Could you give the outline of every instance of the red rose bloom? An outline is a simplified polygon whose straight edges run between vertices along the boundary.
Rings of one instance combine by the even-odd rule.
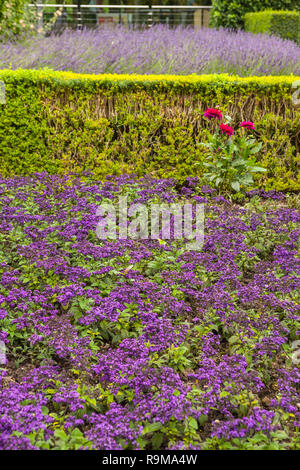
[[[232,127],[228,125],[221,123],[219,127],[221,131],[221,133],[225,134],[230,136],[233,135],[234,131]]]
[[[217,109],[209,108],[205,111],[204,116],[205,117],[207,117],[209,119],[216,119],[220,120],[222,119],[222,115],[220,111]]]
[[[245,122],[241,122],[240,125],[241,127],[253,130],[255,130],[255,127],[253,122],[249,121],[243,121]]]

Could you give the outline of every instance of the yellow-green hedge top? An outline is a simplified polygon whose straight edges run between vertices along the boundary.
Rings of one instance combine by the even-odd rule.
[[[227,87],[233,85],[244,88],[252,87],[260,89],[263,88],[278,87],[290,88],[294,82],[300,80],[300,76],[262,76],[240,77],[236,75],[222,74],[198,75],[194,74],[190,75],[149,75],[127,74],[82,74],[64,71],[60,72],[49,69],[37,70],[5,70],[0,70],[0,78],[4,81],[29,81],[39,83],[59,84],[64,87],[74,86],[85,87],[88,85],[94,85],[105,88],[114,87],[125,89],[137,87],[146,88],[181,88],[194,89],[213,86]]]

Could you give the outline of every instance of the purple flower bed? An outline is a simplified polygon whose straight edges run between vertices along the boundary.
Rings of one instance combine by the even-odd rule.
[[[0,51],[0,68],[30,68],[37,69],[47,67],[52,69],[95,74],[108,73],[177,74],[233,73],[241,76],[262,75],[300,75],[300,47],[291,41],[265,35],[242,32],[232,33],[225,30],[205,29],[197,30],[182,28],[170,29],[162,25],[158,25],[149,30],[127,30],[122,27],[80,31],[66,31],[60,36],[44,37],[38,36],[33,39],[15,44],[2,44]]]
[[[196,179],[188,179],[184,188],[178,188],[172,180],[135,179],[130,177],[109,178],[104,182],[95,181],[90,175],[83,178],[59,177],[40,174],[30,178],[0,179],[1,222],[0,227],[0,339],[6,346],[6,363],[0,366],[0,449],[176,449],[185,448],[208,449],[296,449],[300,398],[297,389],[299,377],[293,344],[299,332],[298,300],[299,264],[296,258],[300,216],[295,207],[296,197],[288,199],[281,193],[251,192],[242,205],[233,204],[206,187],[198,188]],[[102,201],[115,201],[121,193],[128,195],[130,202],[150,203],[153,199],[168,203],[187,199],[205,203],[205,236],[203,250],[196,252],[185,251],[181,241],[137,240],[98,240],[95,231],[98,220],[96,209]]]

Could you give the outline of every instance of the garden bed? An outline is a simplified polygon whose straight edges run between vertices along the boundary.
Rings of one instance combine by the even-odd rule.
[[[102,183],[90,175],[57,177],[42,173],[30,177],[0,178],[1,223],[0,228],[1,257],[0,262],[0,340],[6,344],[7,363],[0,368],[0,448],[5,449],[238,449],[299,449],[299,440],[296,433],[299,422],[299,376],[295,346],[299,331],[299,265],[297,259],[299,236],[299,198],[274,192],[252,191],[238,204],[225,199],[210,188],[199,186],[197,178],[189,178],[181,185],[170,179],[156,180],[151,178],[111,177]],[[197,202],[205,205],[205,238],[202,250],[195,252],[186,251],[184,242],[179,240],[99,240],[96,235],[96,207],[103,202],[116,202],[120,194],[127,194],[130,202],[140,202],[149,206],[151,202]]]

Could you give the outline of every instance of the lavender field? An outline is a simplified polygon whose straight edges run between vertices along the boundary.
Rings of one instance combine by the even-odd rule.
[[[170,29],[162,25],[158,25],[149,30],[127,30],[122,27],[80,31],[66,31],[60,36],[38,37],[15,44],[11,43],[0,46],[0,68],[27,68],[38,69],[47,67],[56,70],[65,70],[77,72],[98,74],[105,73],[177,74],[232,73],[242,76],[259,75],[300,75],[300,47],[293,42],[265,35],[255,35],[244,32],[233,33],[225,30],[206,29],[196,30],[179,28]]]

